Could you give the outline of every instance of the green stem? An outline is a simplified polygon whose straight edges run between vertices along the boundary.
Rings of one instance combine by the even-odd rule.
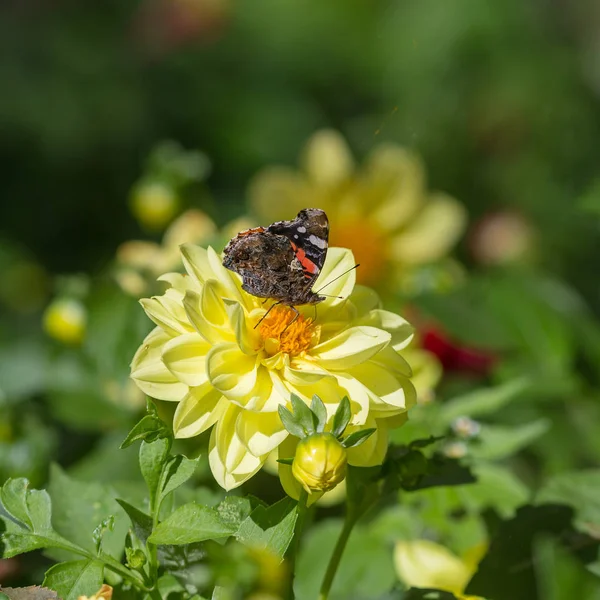
[[[327,600],[338,568],[344,551],[353,528],[358,519],[358,515],[356,511],[348,510],[344,524],[331,557],[320,589],[319,600]]]
[[[291,575],[290,584],[290,597],[293,598],[293,584],[295,573],[295,569],[296,559],[299,552],[300,543],[308,509],[307,500],[308,502],[308,494],[305,489],[302,489],[299,497],[297,511],[298,509],[298,515],[295,526],[293,545],[289,557],[290,571]]]

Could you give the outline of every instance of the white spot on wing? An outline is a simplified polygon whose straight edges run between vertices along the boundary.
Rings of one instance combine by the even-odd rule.
[[[314,235],[310,235],[309,240],[313,245],[321,249],[325,249],[327,246],[327,241]]]
[[[297,228],[297,231],[300,233],[306,233],[306,228],[302,226],[301,226]],[[299,236],[294,236],[297,237]]]

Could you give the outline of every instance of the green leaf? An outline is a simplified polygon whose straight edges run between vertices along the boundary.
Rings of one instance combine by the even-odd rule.
[[[291,401],[294,417],[307,434],[308,435],[315,433],[315,424],[313,418],[313,413],[303,400],[295,394],[291,394]]]
[[[26,501],[26,497],[29,490],[29,482],[24,478],[18,478],[16,479],[9,479],[3,486],[0,492],[0,500],[6,511],[12,515],[16,519],[31,528],[34,527],[28,514],[28,510]]]
[[[334,416],[332,430],[332,434],[336,437],[341,436],[351,419],[351,410],[350,401],[346,395],[340,402]]]
[[[252,512],[256,508],[257,502],[249,497],[231,496],[227,496],[216,508],[222,522],[228,526],[232,532],[237,531],[242,523]]]
[[[112,531],[105,531],[102,538],[102,550],[114,556],[119,556],[123,551],[126,536],[128,529],[128,520],[114,498],[115,492],[108,486],[93,482],[83,482],[77,481],[68,476],[58,465],[52,465],[50,471],[50,481],[48,489],[52,502],[53,509],[52,518],[56,531],[71,541],[91,552],[96,552],[96,545],[93,538],[93,533],[96,527],[114,515],[115,523]],[[73,555],[67,555],[52,553],[53,557],[72,559]]]
[[[287,408],[282,405],[279,405],[278,410],[279,415],[282,422],[287,431],[291,434],[297,437],[302,438],[306,436],[306,430],[302,426],[297,419]]]
[[[439,441],[443,440],[447,437],[443,435],[441,436],[435,436],[431,435],[430,437],[422,439],[417,439],[412,441],[407,445],[411,449],[421,449],[427,447],[436,443]]]
[[[139,456],[140,469],[148,488],[151,506],[155,507],[161,479],[163,468],[168,459],[170,446],[170,440],[166,439],[159,439],[151,443],[142,442],[140,449]]]
[[[90,596],[97,592],[103,583],[104,573],[104,568],[101,562],[94,560],[80,560],[60,563],[51,567],[46,573],[43,583],[43,585],[57,592],[59,596],[62,600],[76,600],[80,596]]]
[[[198,459],[189,459],[182,455],[177,455],[170,458],[164,466],[160,483],[157,504],[158,508],[166,496],[170,493],[182,485],[192,477],[198,465]]]
[[[151,517],[130,504],[124,500],[120,499],[116,499],[116,502],[120,505],[130,518],[133,530],[135,535],[142,544],[145,544],[152,531],[153,523]]]
[[[313,420],[315,428],[317,433],[321,433],[324,432],[327,421],[327,411],[325,406],[323,402],[319,396],[315,394],[312,399],[311,406],[311,410],[313,414]]]
[[[597,534],[600,529],[600,469],[589,469],[587,470],[563,473],[552,476],[539,491],[535,498],[536,504],[545,503],[558,503],[565,504],[574,508],[576,512],[576,522],[578,527]]]
[[[495,460],[511,456],[531,444],[549,430],[551,424],[548,419],[542,418],[520,426],[507,427],[496,425],[483,425],[478,438],[479,443],[471,445],[470,452],[473,457],[490,460]]]
[[[218,539],[230,536],[235,532],[228,523],[224,522],[216,509],[194,503],[190,503],[182,506],[169,516],[155,528],[148,541],[155,544],[168,544],[175,545],[188,544],[213,539]]]
[[[457,418],[463,416],[476,417],[495,413],[524,393],[531,385],[530,380],[526,378],[520,378],[497,387],[493,388],[477,390],[444,403],[441,413],[441,417],[444,423],[448,425]]]
[[[343,442],[342,445],[346,448],[350,448],[358,446],[367,440],[376,430],[375,428],[366,429],[357,431],[348,436]]]
[[[163,436],[167,431],[163,422],[157,417],[153,415],[147,414],[132,428],[123,442],[120,447],[123,450],[138,440],[142,440],[150,443]]]
[[[294,529],[297,517],[297,503],[289,498],[285,498],[270,507],[259,506],[242,522],[236,534],[238,541],[250,547],[266,550],[282,560],[294,534]]]

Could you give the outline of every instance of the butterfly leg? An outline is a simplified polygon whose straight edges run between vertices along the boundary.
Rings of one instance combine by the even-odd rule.
[[[256,329],[268,315],[274,307],[282,303],[279,301],[271,305],[269,308],[261,318],[256,324],[253,329]]]
[[[298,310],[293,306],[289,306],[290,309],[294,311],[295,314],[293,318],[286,326],[282,333],[284,332],[299,318],[300,314]]]

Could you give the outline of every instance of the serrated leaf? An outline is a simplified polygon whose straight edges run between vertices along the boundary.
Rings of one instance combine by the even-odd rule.
[[[269,507],[259,506],[243,521],[236,534],[236,538],[243,544],[253,548],[266,550],[282,560],[294,534],[294,529],[297,517],[297,503],[288,497]]]
[[[198,459],[191,460],[182,455],[177,455],[170,458],[165,465],[163,469],[157,503],[158,501],[158,507],[167,495],[182,485],[192,477],[198,465]]]
[[[463,416],[476,417],[495,413],[508,404],[517,398],[530,387],[531,383],[529,379],[525,378],[521,378],[493,388],[476,390],[467,394],[450,400],[443,405],[440,413],[444,424],[449,424],[457,418]]]
[[[334,416],[332,430],[332,434],[336,437],[341,436],[351,419],[351,408],[349,400],[346,395],[340,402]]]
[[[327,421],[327,411],[325,406],[323,402],[319,396],[315,394],[313,396],[310,408],[313,414],[313,419],[315,428],[317,433],[321,433],[324,432]]]
[[[2,487],[0,493],[0,500],[6,511],[19,521],[31,528],[33,525],[29,516],[26,501],[26,497],[28,490],[29,482],[24,478],[18,478],[16,479],[9,479]]]
[[[190,503],[180,507],[156,527],[149,539],[150,543],[166,545],[164,544],[178,545],[228,537],[235,532],[228,523],[224,522],[216,509],[194,503]]]
[[[366,429],[357,431],[349,435],[343,442],[343,446],[346,448],[350,448],[358,446],[366,441],[376,430],[375,428]]]
[[[111,517],[115,517],[115,523],[112,531],[104,531],[102,538],[102,550],[114,556],[118,556],[122,553],[128,528],[128,520],[114,498],[116,494],[109,486],[94,482],[81,482],[70,477],[57,465],[51,465],[50,480],[48,488],[53,505],[52,519],[57,532],[78,545],[92,552],[96,552],[96,545],[93,538],[93,533],[96,527]],[[72,555],[67,555],[52,553],[53,558],[72,559]]]
[[[134,533],[141,543],[145,544],[152,531],[153,523],[151,517],[122,499],[116,499],[116,501],[123,509],[126,512],[130,519]]]
[[[309,436],[315,432],[315,425],[312,412],[303,400],[295,394],[291,394],[291,402],[294,416],[296,420]]]
[[[120,446],[121,449],[125,449],[136,441],[139,440],[143,440],[149,443],[156,440],[160,435],[166,431],[165,426],[159,418],[153,415],[147,414],[132,428],[125,439]]]
[[[103,565],[100,561],[92,560],[80,560],[60,563],[51,567],[46,573],[43,584],[51,589],[56,591],[62,600],[76,600],[81,596],[92,596],[101,586],[103,582],[104,569]]]
[[[279,405],[278,410],[279,415],[282,422],[286,430],[291,434],[297,437],[301,438],[305,437],[306,433],[305,429],[301,426],[299,422],[296,418],[287,408],[282,405]]]
[[[169,439],[159,439],[151,443],[142,442],[140,449],[139,456],[140,469],[148,488],[151,507],[155,506],[163,468],[168,459],[170,443]]]

